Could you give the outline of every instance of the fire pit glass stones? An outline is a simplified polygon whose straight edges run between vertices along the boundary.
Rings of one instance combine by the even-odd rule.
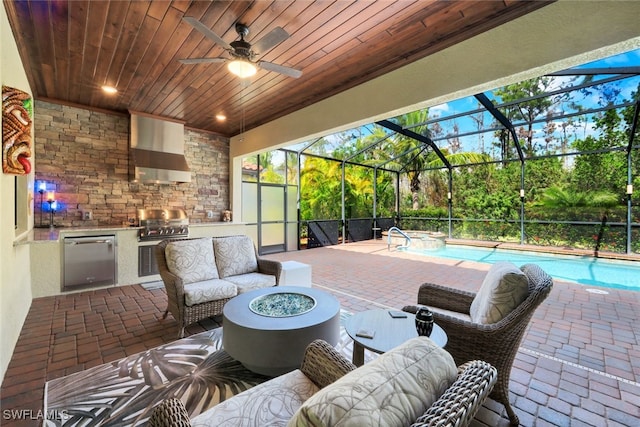
[[[297,293],[285,292],[260,296],[251,301],[249,305],[250,310],[257,314],[269,317],[287,317],[300,315],[310,311],[316,306],[316,302],[314,298],[310,296]]]
[[[332,295],[317,289],[292,286],[276,286],[252,291],[238,295],[226,303],[223,309],[223,347],[228,354],[252,371],[269,376],[276,376],[299,368],[307,345],[314,340],[320,338],[335,346],[339,340],[340,322],[340,305],[338,300]]]

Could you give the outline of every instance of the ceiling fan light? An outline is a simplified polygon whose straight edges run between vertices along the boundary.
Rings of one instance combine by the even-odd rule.
[[[245,78],[250,77],[256,74],[257,70],[255,65],[247,61],[237,59],[239,60],[234,60],[228,63],[228,70],[232,73],[236,75],[241,78]]]
[[[101,87],[104,92],[111,95],[116,94],[118,91],[115,87],[107,85],[104,85]]]

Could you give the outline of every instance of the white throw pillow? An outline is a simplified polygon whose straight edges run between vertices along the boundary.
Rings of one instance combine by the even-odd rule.
[[[473,323],[490,324],[498,322],[506,316],[527,298],[529,292],[528,285],[528,280],[525,274],[513,264],[509,262],[498,262],[491,267],[484,280],[470,307],[470,316]]]
[[[314,426],[357,427],[368,425],[389,427],[409,425],[432,405],[457,378],[457,368],[451,355],[426,337],[416,337],[349,373],[319,391],[306,401],[288,423],[288,427]]]
[[[165,249],[165,257],[169,271],[182,279],[185,284],[219,278],[214,256],[212,238],[198,238],[200,239],[180,240],[170,242]]]
[[[295,370],[262,383],[216,405],[192,419],[191,423],[193,427],[285,427],[288,421],[301,404],[318,391],[318,387],[299,370]]]
[[[214,237],[214,248],[216,261],[219,272],[221,278],[243,274],[257,272],[258,267],[254,244],[250,237],[246,236],[231,236],[227,237]]]

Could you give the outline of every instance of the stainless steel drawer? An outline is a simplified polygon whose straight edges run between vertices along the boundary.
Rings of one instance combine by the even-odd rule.
[[[116,239],[114,235],[69,237],[64,239],[63,291],[75,290],[80,288],[115,284],[117,268],[116,261]]]

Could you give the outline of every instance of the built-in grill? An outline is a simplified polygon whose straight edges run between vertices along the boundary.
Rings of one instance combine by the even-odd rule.
[[[189,233],[189,222],[186,213],[183,209],[140,209],[138,212],[138,220],[140,228],[139,233],[139,241],[158,240],[172,238],[187,237]]]

